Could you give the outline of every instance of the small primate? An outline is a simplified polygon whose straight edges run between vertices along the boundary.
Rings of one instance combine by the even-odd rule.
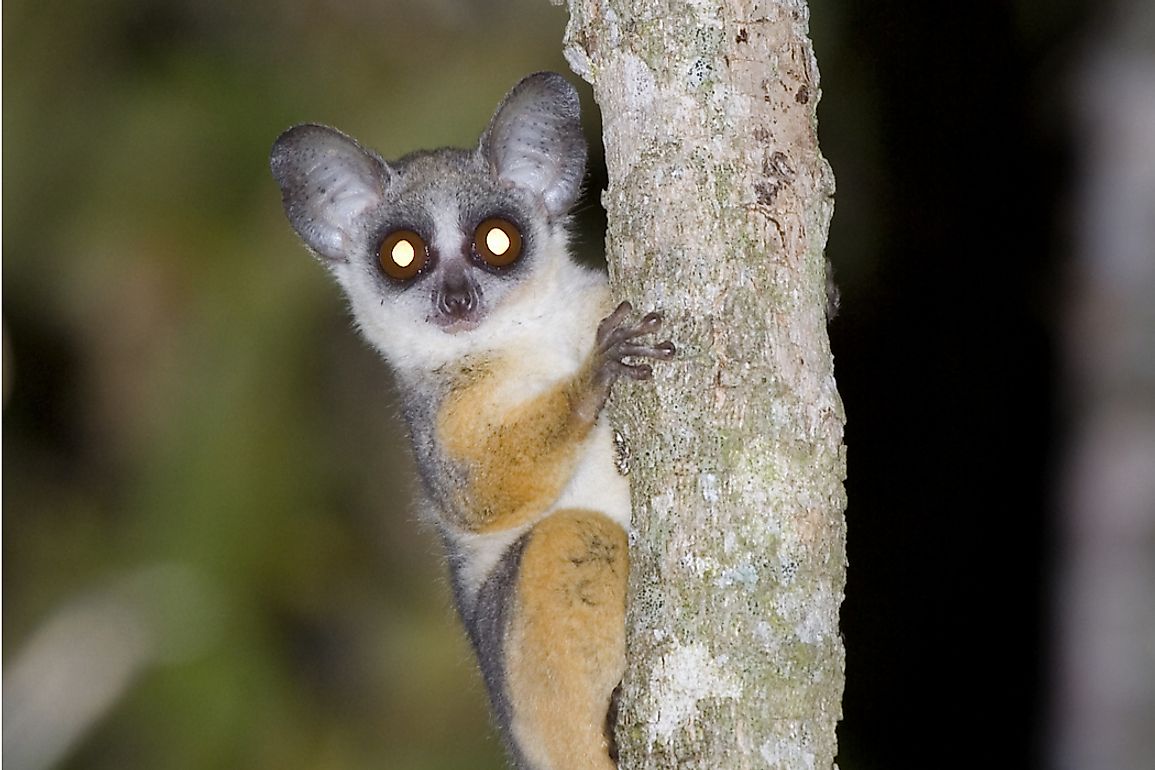
[[[522,770],[608,770],[615,767],[610,710],[625,667],[624,635],[630,506],[627,484],[616,468],[612,435],[602,410],[618,378],[648,379],[652,368],[638,359],[669,359],[676,353],[672,343],[649,341],[662,323],[657,312],[636,318],[628,302],[613,307],[604,274],[575,263],[568,250],[568,213],[579,194],[587,161],[576,90],[557,73],[538,73],[524,78],[504,97],[475,149],[418,151],[389,162],[336,129],[310,124],[290,128],[272,146],[271,164],[290,223],[346,293],[357,327],[394,370],[423,486],[424,502],[446,545],[455,601],[478,658],[497,722],[514,766]]]

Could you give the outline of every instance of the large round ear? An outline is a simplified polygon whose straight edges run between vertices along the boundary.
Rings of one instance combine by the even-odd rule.
[[[333,260],[345,260],[362,226],[365,213],[381,204],[390,173],[384,162],[343,133],[325,126],[306,124],[287,129],[274,143],[270,157],[272,174],[281,188],[284,207],[290,223],[308,247],[322,257]]]
[[[552,217],[562,214],[576,201],[584,175],[587,149],[580,123],[580,104],[577,92],[565,78],[553,72],[542,72],[526,76],[506,95],[481,138],[480,150],[497,176],[506,183],[530,192],[541,200]]]

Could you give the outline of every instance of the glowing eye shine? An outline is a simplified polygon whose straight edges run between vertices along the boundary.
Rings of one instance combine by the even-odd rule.
[[[408,229],[398,229],[388,234],[381,243],[378,253],[378,261],[381,269],[390,278],[400,281],[409,281],[420,275],[426,264],[428,256],[425,240],[415,231]]]
[[[499,256],[504,255],[510,247],[511,241],[508,235],[500,228],[492,227],[485,236],[486,245],[493,254]]]
[[[391,258],[396,265],[403,268],[408,267],[412,262],[416,254],[413,244],[408,240],[399,240],[393,247],[391,254]]]
[[[475,256],[488,266],[494,268],[504,268],[518,260],[522,253],[523,241],[519,228],[512,222],[502,217],[491,217],[481,222],[474,231],[473,247]]]

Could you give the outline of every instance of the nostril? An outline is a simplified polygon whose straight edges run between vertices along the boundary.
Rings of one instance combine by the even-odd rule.
[[[464,318],[473,312],[477,305],[477,295],[469,286],[445,286],[439,291],[435,301],[438,311],[444,315],[456,318]]]
[[[465,292],[450,292],[443,295],[445,308],[449,314],[456,315],[461,315],[469,311],[472,307],[472,297],[467,291]]]

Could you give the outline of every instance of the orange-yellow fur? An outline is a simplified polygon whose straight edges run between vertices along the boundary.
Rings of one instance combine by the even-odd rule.
[[[527,523],[542,514],[554,503],[569,479],[592,424],[575,416],[574,405],[589,388],[588,366],[575,378],[561,382],[527,401],[513,404],[501,403],[492,371],[509,371],[511,364],[499,361],[490,366],[478,366],[464,373],[443,404],[439,417],[438,439],[448,458],[463,468],[466,486],[457,490],[454,510],[464,519],[453,523],[470,531],[482,533],[512,528]]]
[[[577,406],[592,392],[591,364],[580,367],[576,374],[522,401],[508,396],[495,372],[507,373],[517,366],[501,359],[464,367],[439,409],[437,439],[444,456],[462,472],[463,487],[453,490],[456,525],[480,535],[530,526],[512,587],[510,620],[499,654],[503,660],[504,688],[511,706],[509,731],[529,767],[542,770],[614,770],[605,726],[612,693],[620,681],[625,664],[624,621],[628,564],[628,539],[621,524],[598,511],[575,508],[554,509],[559,497],[572,478],[596,419],[586,418]]]
[[[522,556],[515,607],[507,648],[507,680],[514,708],[512,731],[533,766],[557,770],[611,770],[616,766],[610,759],[604,730],[609,701],[625,667],[624,624],[628,555],[626,534],[619,525],[598,512],[570,509],[556,512],[536,525],[531,532]]]

